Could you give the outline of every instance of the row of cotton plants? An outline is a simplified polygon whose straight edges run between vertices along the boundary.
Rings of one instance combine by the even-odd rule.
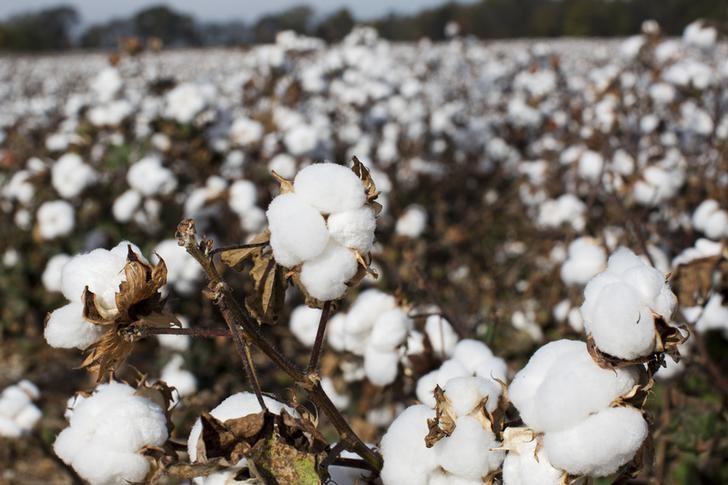
[[[728,48],[714,27],[698,21],[679,38],[664,38],[653,21],[628,40],[485,43],[457,36],[443,43],[390,44],[362,26],[336,46],[284,32],[274,43],[243,50],[173,51],[107,59],[99,55],[1,59],[0,214],[6,235],[0,245],[4,307],[0,316],[0,336],[9,344],[0,356],[11,370],[0,379],[0,433],[13,451],[49,463],[51,479],[13,465],[3,478],[116,484],[173,480],[199,483],[361,483],[365,480],[387,484],[559,484],[596,478],[672,480],[678,464],[689,463],[691,476],[721,477],[721,445],[700,446],[723,428],[703,428],[669,411],[683,405],[688,416],[719,416],[728,384],[720,371],[728,332],[728,195]]]

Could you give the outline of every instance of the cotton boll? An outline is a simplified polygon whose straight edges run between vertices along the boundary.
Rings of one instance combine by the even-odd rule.
[[[83,306],[80,302],[75,301],[57,309],[50,314],[44,332],[44,336],[47,342],[51,347],[60,348],[77,348],[82,350],[94,343],[100,338],[104,331],[104,327],[87,322],[83,317]]]
[[[398,308],[394,308],[383,313],[377,318],[369,338],[368,345],[376,348],[381,351],[392,351],[405,342],[408,333],[412,326],[412,322],[405,312]]]
[[[241,217],[254,207],[257,199],[257,190],[254,183],[248,180],[238,180],[229,186],[229,205],[232,210]]]
[[[584,290],[584,302],[581,308],[582,314],[585,316],[590,315],[599,295],[605,286],[615,283],[621,283],[622,279],[617,275],[608,270],[597,275],[589,281]],[[589,323],[587,319],[585,322],[585,327],[589,332]]]
[[[131,188],[148,197],[159,195],[167,195],[173,192],[177,185],[177,179],[173,173],[162,165],[162,161],[158,157],[152,156],[148,156],[131,165],[127,173],[127,181]]]
[[[62,200],[44,202],[39,208],[36,215],[38,224],[39,235],[45,240],[50,240],[70,234],[75,225],[75,215],[73,207],[67,202]]]
[[[242,116],[234,121],[230,129],[230,137],[234,144],[245,147],[254,144],[261,140],[264,130],[263,126],[258,122]]]
[[[416,388],[416,393],[418,400],[424,404],[434,408],[436,403],[433,393],[436,387],[439,386],[442,388],[452,379],[459,377],[471,376],[471,374],[464,365],[454,358],[443,362],[439,369],[430,372],[419,379]]]
[[[200,86],[190,83],[183,83],[176,86],[166,94],[166,114],[180,123],[188,123],[192,121],[197,114],[205,108],[206,103],[204,95]]]
[[[31,402],[39,398],[40,394],[38,388],[31,382],[27,380],[23,380],[6,388],[0,394],[0,435],[9,438],[17,438],[32,430],[42,416],[41,411]]]
[[[125,223],[130,221],[141,204],[142,202],[142,195],[134,189],[131,189],[126,191],[116,198],[112,207],[112,213],[115,219],[119,222]]]
[[[475,479],[473,480],[458,476],[448,473],[443,470],[436,470],[430,474],[426,485],[483,485],[483,479]]]
[[[578,167],[579,175],[583,178],[590,181],[596,181],[601,176],[604,163],[603,157],[598,153],[588,150],[581,155]]]
[[[194,394],[197,390],[197,378],[190,372],[182,368],[185,359],[179,354],[174,354],[168,363],[162,368],[161,375],[161,380],[171,387],[174,387],[180,397],[185,397]]]
[[[504,381],[506,380],[507,367],[505,361],[493,355],[491,350],[482,342],[471,339],[464,339],[455,346],[453,354],[453,358],[465,366],[469,373],[478,375],[487,379],[498,379]]]
[[[41,279],[45,289],[50,292],[60,292],[62,286],[61,284],[62,268],[71,258],[69,255],[61,253],[53,256],[49,259],[43,272]]]
[[[278,154],[269,161],[268,166],[268,170],[271,172],[275,172],[282,177],[288,179],[292,179],[295,175],[297,166],[295,158],[287,154]]]
[[[368,346],[365,351],[364,358],[364,368],[367,378],[374,384],[378,386],[385,386],[392,383],[396,379],[399,361],[399,352],[392,350],[381,350],[372,346]]]
[[[349,311],[346,318],[346,331],[349,333],[358,333],[368,331],[372,328],[377,317],[381,314],[396,307],[396,301],[394,297],[376,289],[371,289],[361,292]]]
[[[416,405],[408,408],[397,417],[381,440],[380,449],[385,462],[381,472],[381,477],[384,485],[421,485],[427,482],[428,474],[437,468],[438,464],[434,449],[425,447],[424,440],[428,432],[427,420],[435,417],[435,413],[432,408],[422,405]]]
[[[607,408],[589,417],[579,424],[563,431],[546,433],[544,440],[544,450],[553,465],[574,475],[605,476],[615,472],[618,468],[631,460],[648,435],[648,426],[639,410],[627,407]]]
[[[568,249],[568,258],[562,266],[560,272],[562,280],[568,285],[584,285],[594,276],[605,268],[606,258],[606,253],[603,247],[595,240],[591,238],[583,237],[575,240],[570,243]]]
[[[229,396],[216,407],[210,411],[210,415],[223,422],[230,419],[234,419],[261,412],[262,410],[255,394],[247,392],[241,392]],[[194,463],[197,458],[197,444],[202,431],[202,424],[199,417],[191,429],[188,439],[187,448],[190,461]],[[289,415],[296,417],[299,416],[298,412],[286,405],[268,396],[263,395],[263,399],[267,409],[274,414],[280,414],[284,408]]]
[[[362,254],[368,253],[372,246],[374,239],[374,233],[376,226],[376,221],[373,209],[367,206],[358,209],[332,214],[328,217],[327,224],[330,236],[340,244],[344,246],[358,251]]]
[[[67,153],[58,159],[51,169],[51,181],[53,186],[62,198],[71,198],[78,195],[88,186],[96,180],[96,173],[90,166],[84,163],[80,156],[74,153]]]
[[[271,245],[275,259],[280,264],[290,267],[320,255],[327,246],[329,235],[324,219],[320,214],[295,193],[286,193],[278,196],[271,202],[266,213],[271,231]],[[290,264],[296,260],[295,264]]]
[[[498,400],[501,394],[501,390],[497,383],[482,377],[476,377],[467,376],[463,377],[458,377],[448,380],[444,387],[444,392],[457,416],[464,416],[470,414],[487,397],[486,408],[489,412],[494,411],[498,404]]]
[[[452,355],[458,342],[458,337],[451,325],[445,318],[440,315],[431,315],[427,317],[425,325],[425,332],[431,345],[435,355],[447,357]]]
[[[499,446],[492,431],[484,429],[480,422],[476,418],[469,416],[458,417],[454,430],[451,435],[438,441],[433,448],[440,466],[454,475],[474,480],[485,476],[490,471],[498,467],[503,458],[503,451],[488,451]]]
[[[643,265],[626,270],[622,275],[622,279],[631,286],[636,289],[640,297],[642,303],[649,306],[658,296],[665,285],[665,276],[651,266]]]
[[[411,205],[406,208],[404,212],[397,221],[395,228],[395,233],[399,235],[411,238],[417,238],[424,232],[427,222],[427,213],[424,208],[416,205]]]
[[[563,483],[563,478],[564,472],[553,467],[549,461],[543,449],[540,449],[536,454],[537,439],[519,444],[516,450],[509,451],[503,463],[503,481],[504,485],[559,485]]]
[[[363,183],[351,170],[343,166],[331,163],[319,163],[310,165],[299,172],[294,180],[294,189],[296,194],[309,204],[325,214],[332,214],[361,208],[366,201],[366,196]]]
[[[315,341],[320,319],[323,312],[319,309],[313,308],[303,305],[294,309],[290,318],[290,328],[292,333],[301,343],[307,347],[312,347]]]
[[[312,297],[322,301],[336,300],[342,297],[348,288],[346,283],[356,275],[358,263],[354,255],[351,251],[335,242],[331,241],[320,255],[304,262],[301,269],[300,280],[306,290]]]

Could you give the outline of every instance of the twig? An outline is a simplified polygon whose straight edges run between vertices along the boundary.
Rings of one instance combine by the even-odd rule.
[[[309,363],[307,369],[307,374],[311,375],[317,373],[327,324],[331,314],[332,306],[332,301],[326,301],[323,306],[323,307],[318,326],[317,334],[315,340],[310,356]]]
[[[210,328],[191,328],[169,327],[140,327],[135,330],[140,337],[145,337],[153,335],[185,335],[193,337],[211,338],[222,337],[231,337],[230,331],[226,329]]]

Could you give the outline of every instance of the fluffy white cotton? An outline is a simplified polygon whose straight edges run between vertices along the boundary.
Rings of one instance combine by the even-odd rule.
[[[182,247],[178,244],[176,240],[170,239],[161,242],[155,247],[153,253],[157,255],[163,259],[167,268],[167,283],[172,286],[178,292],[184,295],[190,295],[196,287],[203,274],[203,270],[197,261]]]
[[[281,154],[277,155],[270,160],[268,164],[268,171],[275,172],[282,177],[288,179],[292,179],[295,175],[297,166],[295,158],[287,154]]]
[[[184,397],[194,394],[197,390],[197,379],[191,372],[182,368],[184,364],[184,359],[182,355],[178,354],[174,354],[166,365],[162,369],[160,378],[168,385],[175,388],[176,392],[174,397],[178,399]]]
[[[718,293],[714,293],[709,299],[702,311],[695,325],[696,330],[700,332],[705,332],[711,330],[723,330],[724,334],[728,335],[728,306],[724,305],[723,300],[723,296]]]
[[[380,449],[385,462],[381,472],[381,477],[384,485],[419,485],[427,483],[428,475],[439,466],[434,449],[425,447],[424,440],[428,432],[427,420],[435,417],[435,411],[428,406],[416,405],[408,408],[397,417],[381,440]]]
[[[231,209],[241,217],[243,217],[249,210],[255,206],[257,198],[257,190],[255,184],[248,180],[238,180],[229,186],[229,195],[228,200]]]
[[[399,357],[399,353],[393,350],[382,350],[373,346],[367,346],[364,355],[364,369],[367,379],[374,384],[382,387],[392,383],[396,378],[398,371]]]
[[[469,416],[464,416],[457,419],[454,432],[448,437],[441,439],[433,448],[441,467],[448,472],[460,477],[476,480],[482,477],[498,467],[503,458],[503,452],[490,452],[488,451],[499,446],[492,431],[484,429],[480,422],[476,418]]]
[[[299,172],[294,179],[294,189],[296,194],[307,203],[324,214],[330,214],[357,209],[362,207],[366,201],[366,196],[363,183],[349,168],[331,163],[318,163],[310,165]]]
[[[63,253],[59,253],[51,257],[48,261],[42,275],[41,280],[45,289],[50,292],[60,292],[62,287],[61,283],[62,269],[65,264],[72,258],[68,255]]]
[[[717,30],[713,27],[706,25],[702,20],[698,20],[687,25],[683,33],[683,43],[703,49],[710,49],[715,45],[718,35]]]
[[[50,240],[70,234],[75,225],[75,215],[73,207],[67,201],[60,200],[45,202],[40,205],[36,214],[39,234],[44,240]]]
[[[123,82],[118,70],[113,67],[108,67],[102,70],[90,81],[90,87],[97,98],[102,103],[110,101],[115,97],[123,85]]]
[[[55,310],[49,315],[44,332],[44,337],[49,345],[56,348],[78,348],[82,350],[94,343],[100,338],[104,330],[103,326],[95,325],[86,321],[83,317],[83,305],[79,302],[71,302]]]
[[[568,247],[568,253],[567,260],[562,264],[560,272],[562,280],[568,285],[584,285],[594,276],[605,268],[607,256],[606,252],[602,246],[597,240],[587,237],[581,237],[571,242]]]
[[[290,318],[290,328],[292,333],[301,343],[307,347],[312,347],[315,341],[322,310],[302,305],[294,309]]]
[[[30,432],[42,416],[42,412],[32,403],[40,397],[39,389],[31,382],[27,380],[23,380],[6,388],[0,394],[0,436],[8,438],[16,438],[20,437],[24,434]]]
[[[559,485],[563,483],[562,479],[564,472],[553,467],[549,461],[543,447],[536,454],[536,449],[538,442],[535,436],[529,441],[523,440],[517,444],[515,448],[509,451],[503,463],[503,481],[504,485]]]
[[[177,86],[167,93],[166,98],[166,114],[180,123],[188,123],[192,121],[198,113],[204,109],[206,105],[204,94],[201,88],[197,85],[189,83],[184,83]]]
[[[676,298],[665,281],[665,276],[626,248],[621,248],[609,258],[606,270],[595,277],[587,284],[584,293],[585,299],[581,309],[586,331],[590,333],[597,347],[605,353],[627,360],[648,355],[654,350],[655,332],[653,313],[669,321],[676,304]]]
[[[416,205],[409,205],[397,221],[395,228],[395,233],[399,235],[411,238],[418,238],[424,231],[427,224],[427,212],[423,207]]]
[[[346,409],[349,405],[351,401],[351,397],[347,394],[338,392],[331,378],[327,377],[323,377],[321,380],[321,387],[325,393],[336,407],[337,409],[342,410]]]
[[[219,405],[210,411],[210,414],[217,419],[223,421],[234,419],[261,412],[262,410],[255,394],[247,392],[240,392],[232,395],[223,400]],[[197,458],[197,444],[202,431],[202,422],[198,419],[193,426],[188,437],[187,448],[189,456],[191,462],[195,462]],[[264,395],[263,399],[267,409],[274,414],[280,414],[283,409],[291,416],[298,417],[299,415],[294,409],[270,397]]]
[[[112,213],[115,219],[120,222],[125,223],[130,221],[141,204],[142,202],[142,195],[134,189],[129,189],[116,198],[112,207]]]
[[[450,357],[453,353],[458,342],[458,337],[449,321],[440,315],[431,315],[427,317],[425,324],[425,332],[435,354],[441,357]]]
[[[368,345],[382,351],[392,351],[405,342],[408,333],[412,327],[412,321],[402,309],[398,308],[394,308],[379,315],[374,324],[368,341]]]
[[[273,250],[274,257],[279,264],[288,267],[296,266],[302,262],[319,256],[327,246],[329,235],[325,221],[321,214],[295,193],[286,193],[278,196],[271,202],[266,213],[271,233],[271,246]]]
[[[327,218],[327,226],[331,237],[341,245],[358,251],[362,254],[368,253],[372,246],[374,239],[374,233],[376,226],[376,221],[373,209],[367,206],[356,209],[332,214]]]
[[[163,166],[161,159],[155,156],[147,156],[131,165],[127,173],[127,181],[132,188],[145,196],[149,197],[157,195],[167,195],[173,192],[177,185],[177,180],[174,174],[168,169]]]
[[[558,431],[574,426],[592,414],[606,408],[617,398],[629,392],[637,382],[637,375],[632,369],[622,368],[612,371],[600,368],[591,358],[583,341],[559,340],[547,344],[539,349],[531,358],[526,366],[516,374],[509,388],[509,398],[518,411],[525,424],[536,431]]]
[[[60,433],[53,446],[55,453],[66,463],[73,467],[80,476],[94,484],[121,484],[143,481],[150,469],[150,462],[138,452],[145,446],[162,446],[168,438],[166,417],[163,410],[154,402],[146,398],[134,395],[135,389],[125,384],[113,382],[108,384],[99,385],[91,396],[76,404],[70,418],[69,426]]]
[[[347,290],[347,283],[357,274],[358,263],[355,256],[351,251],[331,240],[322,253],[316,257],[303,263],[300,276],[301,282],[312,297],[322,301],[335,300],[341,298]]]
[[[574,475],[605,476],[615,472],[618,468],[631,460],[648,435],[648,426],[639,410],[627,407],[608,408],[590,416],[578,425],[563,431],[547,433],[544,438],[544,450],[553,465]]]
[[[693,214],[692,219],[693,226],[698,230],[702,232],[710,239],[717,240],[728,236],[728,212],[721,209],[717,201],[712,199],[707,199],[698,206]]]
[[[345,327],[347,332],[354,334],[369,331],[373,326],[378,316],[387,311],[396,307],[396,301],[393,296],[375,289],[370,289],[362,292],[358,296],[347,315]]]
[[[246,147],[257,142],[262,138],[264,131],[263,125],[256,121],[242,116],[234,121],[230,129],[230,137],[233,143],[240,146]]]
[[[494,411],[498,404],[498,400],[502,391],[499,385],[491,379],[475,376],[463,376],[451,378],[444,384],[444,392],[456,416],[465,416],[479,410],[480,406],[486,401],[485,408],[490,412]]]
[[[586,150],[579,159],[578,172],[581,177],[585,179],[593,182],[598,180],[602,173],[604,163],[604,159],[600,154],[590,150]]]
[[[51,181],[53,186],[60,196],[64,198],[72,198],[79,194],[96,180],[96,173],[89,165],[85,164],[79,155],[74,153],[67,153],[59,158],[53,165],[51,169]]]
[[[542,227],[547,228],[557,228],[563,224],[567,224],[577,231],[581,231],[584,229],[586,222],[585,218],[586,206],[580,199],[572,194],[564,194],[556,199],[545,200],[539,207],[537,218],[537,224]]]

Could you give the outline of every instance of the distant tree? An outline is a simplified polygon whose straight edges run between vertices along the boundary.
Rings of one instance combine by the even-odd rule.
[[[316,26],[315,34],[328,42],[337,42],[344,38],[354,28],[355,21],[350,11],[346,8],[342,8],[326,17]]]
[[[292,30],[298,33],[305,34],[311,34],[313,29],[313,24],[314,12],[312,8],[301,4],[277,13],[264,16],[257,21],[253,27],[254,37],[257,42],[273,42],[277,33],[286,30]]]
[[[188,15],[182,14],[175,11],[168,7],[160,5],[148,8],[141,11],[136,14],[133,19],[134,28],[136,35],[144,39],[155,37],[161,39],[165,45],[173,46],[188,45],[195,45],[199,40],[194,18]]]
[[[69,48],[73,43],[73,34],[75,26],[78,22],[79,18],[77,11],[71,6],[60,6],[52,8],[22,14],[11,17],[2,24],[2,34],[0,38],[0,49],[20,51],[58,50]]]

